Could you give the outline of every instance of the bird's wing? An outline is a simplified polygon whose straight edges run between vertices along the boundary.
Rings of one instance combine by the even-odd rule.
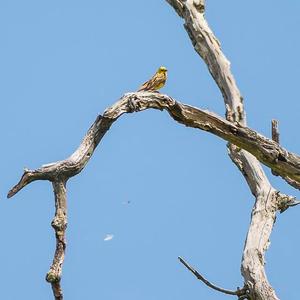
[[[147,89],[153,85],[154,75],[151,79],[143,83],[138,90],[139,91],[147,90]]]
[[[160,84],[164,82],[166,79],[166,75],[158,73],[156,73],[151,79],[147,81],[140,87],[138,91],[151,90],[156,90]]]

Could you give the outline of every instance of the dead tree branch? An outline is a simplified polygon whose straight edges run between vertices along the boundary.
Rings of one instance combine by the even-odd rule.
[[[279,145],[279,133],[278,124],[278,120],[273,119],[272,122],[272,140],[278,143]],[[272,173],[274,176],[278,176],[278,174],[273,170],[272,169]]]
[[[279,133],[278,124],[278,120],[273,119],[272,122],[272,140],[273,140],[279,144]]]
[[[249,293],[248,292],[247,288],[238,289],[235,291],[224,289],[219,287],[215,285],[210,282],[205,278],[196,270],[186,262],[183,258],[179,257],[178,256],[179,261],[190,271],[194,274],[196,278],[203,282],[204,284],[213,289],[222,293],[229,295],[235,295],[239,297],[244,296],[245,296]]]
[[[278,120],[272,120],[272,140],[273,140],[279,144],[279,135],[280,137],[278,125]],[[300,190],[300,184],[294,180],[287,176],[283,177],[282,177],[287,183],[295,188]],[[273,170],[272,169],[272,173],[274,176],[278,176],[278,174]]]
[[[180,103],[168,96],[157,93],[142,92],[136,93],[127,93],[118,101],[104,112],[103,116],[99,115],[88,131],[77,150],[67,159],[45,165],[38,169],[34,170],[25,169],[20,181],[9,191],[8,198],[13,196],[30,183],[37,180],[47,180],[52,182],[54,190],[56,210],[52,225],[55,231],[56,239],[56,248],[52,265],[46,277],[47,281],[51,283],[56,300],[63,298],[60,282],[66,245],[65,234],[67,223],[66,198],[66,184],[69,178],[79,173],[85,167],[102,138],[116,120],[125,113],[139,112],[149,108],[168,111],[169,115],[176,121],[186,126],[200,129],[211,133],[229,142],[228,148],[231,159],[237,166],[245,178],[253,195],[256,199],[252,212],[250,225],[245,244],[241,267],[244,280],[243,292],[248,291],[246,297],[252,300],[257,299],[278,300],[275,292],[267,280],[264,268],[264,254],[269,244],[269,240],[275,220],[277,211],[282,211],[300,203],[293,197],[282,194],[272,187],[261,166],[259,161],[269,167],[293,186],[300,186],[300,157],[286,150],[275,141],[267,138],[246,126],[246,120],[242,97],[230,69],[230,63],[221,51],[220,43],[209,27],[204,17],[205,7],[205,0],[166,0],[185,21],[185,28],[197,53],[202,57],[219,88],[224,99],[226,111],[226,120],[213,113]],[[184,265],[205,283],[216,290],[231,292],[214,286],[185,262],[181,260]],[[242,299],[245,295],[237,295],[238,291],[232,292]]]
[[[200,129],[211,133],[251,153],[263,163],[277,172],[281,176],[289,176],[300,183],[300,157],[293,153],[289,152],[276,143],[253,130],[238,123],[233,123],[228,121],[209,111],[203,110],[181,103],[166,95],[158,93],[140,92],[138,93],[127,93],[111,107],[105,110],[103,116],[99,115],[88,131],[86,135],[78,148],[70,157],[65,160],[44,165],[40,168],[35,170],[30,170],[26,169],[18,184],[17,184],[9,191],[8,196],[10,198],[27,185],[32,182],[38,180],[48,180],[52,182],[60,178],[67,179],[79,173],[85,166],[91,157],[95,149],[112,124],[123,114],[141,111],[151,108],[161,110],[167,110],[171,117],[178,122],[186,126]]]
[[[60,283],[61,280],[62,268],[63,263],[65,254],[66,244],[65,232],[67,227],[67,215],[66,192],[66,183],[63,179],[59,181],[54,181],[53,186],[55,198],[55,208],[56,206],[55,216],[51,224],[55,231],[56,241],[56,248],[53,261],[49,271],[46,276],[46,280],[51,283],[54,296],[56,300],[63,300],[63,295]]]
[[[245,283],[249,288],[252,299],[263,299],[274,300],[278,299],[273,289],[268,282],[264,269],[264,255],[269,243],[269,239],[275,220],[276,210],[284,211],[284,209],[280,209],[280,199],[286,198],[272,187],[261,166],[257,160],[264,163],[261,157],[232,141],[228,141],[232,144],[228,144],[229,154],[232,160],[237,166],[245,178],[253,194],[256,198],[252,213],[250,225],[245,245],[241,268]],[[227,120],[241,124],[245,126],[246,122],[243,100],[230,69],[230,63],[222,52],[220,43],[208,25],[204,17],[205,7],[205,0],[178,0],[176,1],[166,0],[184,20],[184,26],[192,42],[194,48],[204,61],[221,92],[225,103]],[[279,174],[291,185],[299,189],[299,181],[287,175]],[[269,164],[274,173],[278,174],[277,170],[272,168]],[[290,196],[290,206],[293,201]],[[239,148],[246,149],[249,153]]]
[[[70,157],[65,160],[47,164],[36,170],[30,170],[26,169],[18,184],[14,186],[8,194],[10,198],[28,184],[36,180],[48,180],[53,182],[56,202],[56,215],[52,224],[56,232],[57,246],[52,266],[47,276],[47,281],[51,282],[55,295],[59,295],[60,288],[59,284],[64,253],[65,245],[66,214],[65,193],[65,184],[69,178],[79,173],[86,165],[100,141],[110,127],[119,117],[125,113],[130,113],[140,111],[151,108],[161,110],[167,110],[171,117],[178,122],[187,126],[207,131],[212,133],[250,152],[255,155],[264,163],[274,169],[282,176],[288,175],[299,181],[300,168],[300,157],[280,147],[277,143],[238,123],[232,123],[220,117],[213,113],[196,108],[176,101],[169,96],[157,93],[142,92],[138,93],[127,93],[118,101],[104,112],[103,116],[98,116],[92,125],[78,148]],[[268,228],[272,228],[276,211],[290,206],[290,204],[296,205],[295,199],[289,196],[280,194],[271,188],[268,192],[277,193],[274,202],[266,201],[259,202],[255,205],[258,209],[255,214],[253,210],[253,216],[259,216],[264,219],[260,212],[268,212],[267,202],[272,209],[268,216],[270,223]],[[268,232],[263,227],[259,232],[268,238],[270,232]],[[262,210],[258,204],[261,203],[265,210]],[[254,170],[249,167],[248,173]],[[242,166],[247,169],[246,162]],[[279,156],[285,159],[275,159]],[[263,191],[258,194],[264,196]],[[263,174],[256,174],[258,177]]]

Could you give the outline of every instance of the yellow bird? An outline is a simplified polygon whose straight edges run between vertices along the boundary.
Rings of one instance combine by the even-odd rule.
[[[138,90],[139,91],[155,91],[163,87],[164,86],[167,79],[167,71],[166,67],[161,66],[152,77],[152,78],[144,83]]]

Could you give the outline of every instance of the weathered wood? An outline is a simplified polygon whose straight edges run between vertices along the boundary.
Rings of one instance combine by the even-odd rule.
[[[103,116],[98,116],[86,135],[78,148],[70,157],[65,160],[47,164],[36,170],[30,170],[26,169],[19,183],[8,192],[8,197],[15,195],[18,191],[31,182],[37,180],[44,180],[55,181],[59,179],[67,179],[79,173],[85,166],[91,157],[95,149],[112,124],[123,114],[141,111],[151,108],[161,110],[167,110],[170,116],[178,122],[186,126],[200,129],[214,134],[251,153],[263,163],[276,171],[280,176],[288,176],[300,183],[300,157],[293,153],[289,152],[276,143],[253,130],[238,123],[233,123],[222,118],[214,113],[181,103],[166,95],[158,93],[140,92],[138,93],[127,93],[118,101],[104,112]]]
[[[279,133],[278,124],[278,120],[273,119],[271,125],[272,123],[272,140],[278,143],[279,145]],[[271,170],[271,171],[274,176],[278,176],[276,172],[273,170]]]
[[[279,138],[280,137],[278,125],[278,120],[274,120],[273,118],[272,123],[272,140],[273,140],[279,144],[280,141]],[[282,177],[288,184],[299,190],[300,190],[300,183],[299,183],[292,179],[286,176],[287,177]],[[272,174],[276,176],[278,176],[278,174],[273,170],[272,169]]]
[[[300,157],[283,149],[277,143],[238,123],[231,122],[220,117],[213,113],[184,104],[179,103],[169,96],[158,93],[140,92],[138,93],[127,93],[118,101],[104,112],[103,116],[98,116],[92,125],[78,148],[70,157],[65,160],[47,164],[36,170],[25,170],[20,182],[9,192],[8,197],[11,197],[28,184],[36,180],[48,180],[54,182],[65,182],[71,177],[79,173],[86,165],[102,138],[116,120],[125,113],[136,112],[151,108],[162,110],[167,110],[171,117],[178,122],[186,126],[196,128],[210,132],[250,152],[264,163],[269,166],[282,176],[289,176],[299,183],[300,165]],[[245,244],[250,246],[245,248],[243,263],[243,273],[246,286],[250,287],[251,294],[260,293],[267,290],[270,297],[272,289],[266,289],[265,286],[269,286],[264,272],[262,259],[266,246],[258,247],[267,244],[275,217],[276,210],[280,209],[284,210],[288,207],[297,204],[292,197],[280,194],[276,199],[277,203],[271,203],[272,213],[267,211],[261,215],[260,206],[264,203],[266,186],[262,180],[265,174],[256,172],[249,159],[255,160],[254,156],[246,152],[241,156],[241,149],[235,148],[236,156],[240,156],[240,163],[239,167],[246,176],[253,191],[257,198],[257,202],[252,215],[257,216],[256,208],[260,214],[259,223],[253,217],[247,240],[252,240]],[[47,280],[51,282],[54,292],[60,290],[59,280],[51,281],[52,275],[48,273]],[[261,233],[260,240],[253,238],[252,231]],[[260,262],[261,271],[257,273],[257,262]],[[273,199],[273,194],[277,192],[272,188],[272,196],[268,199]],[[57,247],[64,244],[57,240]],[[270,226],[263,226],[267,220]],[[254,241],[260,244],[254,247]],[[259,274],[259,277],[254,277],[253,274]],[[62,264],[63,256],[59,257]],[[250,267],[255,267],[255,273]],[[256,297],[255,299],[268,299]],[[57,248],[57,252],[63,253]],[[276,299],[273,295],[271,299]],[[260,284],[263,288],[259,288]]]
[[[51,224],[55,231],[56,241],[56,247],[53,261],[49,271],[46,276],[46,280],[51,284],[55,300],[63,300],[63,294],[60,282],[61,281],[62,267],[64,261],[66,245],[66,239],[65,234],[67,226],[67,215],[66,192],[66,183],[63,179],[59,181],[53,181],[53,187],[55,198],[55,205],[56,209],[54,218]]]
[[[277,201],[278,193],[271,185],[269,181],[257,159],[264,163],[263,159],[256,153],[247,150],[256,156],[256,158],[247,152],[236,147],[235,142],[229,141],[233,143],[228,145],[229,155],[244,176],[253,194],[256,198],[255,204],[253,208],[249,230],[245,244],[242,262],[242,275],[244,276],[245,284],[249,286],[249,290],[251,299],[263,299],[274,300],[278,299],[273,289],[268,282],[263,265],[264,256],[275,220],[276,209],[280,209]],[[246,122],[243,100],[230,69],[230,63],[222,52],[220,43],[215,36],[204,18],[205,4],[205,0],[179,0],[175,1],[171,0],[166,0],[175,10],[178,14],[185,22],[184,26],[191,40],[195,50],[205,62],[211,74],[218,86],[222,94],[225,103],[227,120],[240,123],[245,126]],[[290,185],[299,189],[300,185],[298,180],[293,179],[288,176],[280,174]],[[268,202],[266,211],[259,210]],[[277,174],[277,170],[273,169],[271,170]],[[281,160],[280,156],[274,160]],[[268,227],[263,225],[268,223]]]

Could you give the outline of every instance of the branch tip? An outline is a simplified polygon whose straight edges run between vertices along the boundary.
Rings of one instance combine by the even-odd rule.
[[[272,140],[273,140],[279,144],[279,131],[278,124],[279,124],[278,120],[274,119],[272,121]]]
[[[24,167],[24,172],[19,182],[8,192],[7,197],[7,198],[11,198],[23,188],[30,183],[34,181],[39,179],[39,172],[34,171],[36,170],[32,170],[25,168]]]
[[[272,140],[279,144],[279,133],[278,124],[278,120],[274,119],[272,119],[271,125],[272,129],[271,127],[272,133]],[[273,170],[271,170],[271,171],[274,176],[278,176],[278,173]]]
[[[190,271],[194,274],[197,279],[201,281],[206,285],[211,288],[222,293],[229,295],[235,295],[240,297],[248,294],[248,290],[247,287],[243,287],[242,289],[238,288],[237,289],[236,291],[229,290],[221,288],[213,284],[203,277],[199,272],[186,262],[183,258],[179,256],[178,258],[181,263]]]
[[[299,205],[300,203],[300,202],[298,199],[297,201],[295,197],[293,198],[291,198],[290,201],[283,203],[280,209],[280,213],[281,213],[285,212],[288,208]]]

